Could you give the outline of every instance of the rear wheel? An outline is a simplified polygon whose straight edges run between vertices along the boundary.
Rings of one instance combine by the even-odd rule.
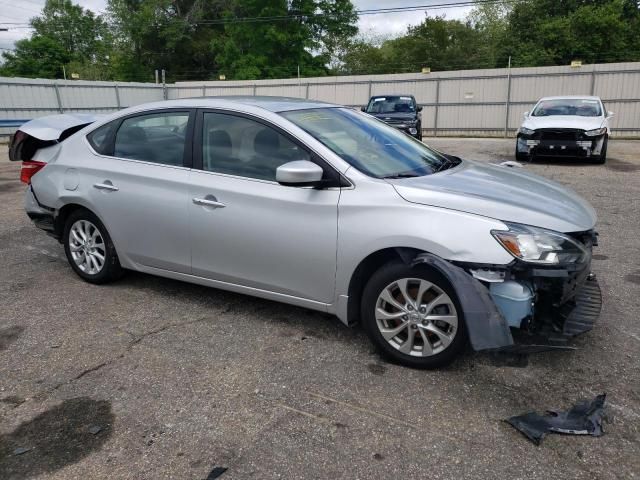
[[[98,284],[106,283],[114,280],[122,276],[122,271],[115,248],[105,227],[95,215],[87,210],[81,209],[71,213],[65,224],[63,239],[66,256],[73,270],[83,279],[88,282]]]
[[[363,293],[361,310],[363,325],[369,337],[384,355],[401,364],[416,368],[437,368],[449,364],[463,349],[466,343],[466,333],[463,315],[454,291],[444,277],[426,266],[411,267],[402,263],[394,262],[385,265],[374,273],[367,284]]]

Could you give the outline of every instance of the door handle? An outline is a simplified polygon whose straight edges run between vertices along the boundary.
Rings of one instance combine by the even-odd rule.
[[[94,187],[95,188],[100,190],[117,191],[119,190],[119,188],[115,186],[109,182],[110,183],[97,183],[93,185]]]
[[[226,205],[222,203],[217,201],[214,196],[208,196],[208,198],[193,198],[193,202],[194,204],[199,205],[216,208],[222,208],[226,207]]]

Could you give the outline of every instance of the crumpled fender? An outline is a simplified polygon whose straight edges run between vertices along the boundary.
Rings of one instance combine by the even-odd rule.
[[[430,253],[421,253],[413,259],[412,265],[427,264],[439,271],[450,283],[455,291],[463,311],[469,339],[473,349],[477,351],[482,350],[495,349],[513,345],[514,343],[508,324],[497,308],[490,296],[489,291],[483,284],[461,268]]]

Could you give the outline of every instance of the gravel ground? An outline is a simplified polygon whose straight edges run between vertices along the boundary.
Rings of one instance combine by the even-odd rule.
[[[604,310],[596,329],[576,340],[578,351],[536,354],[525,367],[495,367],[487,356],[468,352],[446,370],[420,372],[384,362],[373,350],[360,329],[346,327],[333,317],[277,303],[135,273],[110,286],[95,286],[82,282],[67,265],[61,245],[31,225],[22,208],[23,185],[18,182],[19,166],[8,162],[3,146],[0,162],[0,478],[111,479],[205,479],[218,467],[228,468],[221,478],[373,478],[514,479],[637,478],[640,474],[640,263],[640,142],[611,141],[607,165],[598,166],[565,161],[538,163],[525,167],[574,188],[594,205],[599,215],[600,242],[593,265],[603,287]],[[532,444],[502,420],[531,410],[563,409],[582,398],[589,398],[606,391],[609,410],[605,437],[549,436],[540,447]],[[432,138],[425,141],[440,150],[481,161],[512,160],[514,140]]]

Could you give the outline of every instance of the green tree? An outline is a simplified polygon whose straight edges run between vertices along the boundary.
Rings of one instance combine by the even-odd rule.
[[[483,35],[468,22],[456,20],[448,20],[442,17],[426,17],[420,25],[409,27],[405,35],[385,41],[378,47],[358,41],[352,43],[349,50],[343,57],[344,63],[341,68],[342,73],[395,73],[420,71],[421,67],[426,66],[434,70],[446,70],[468,68],[474,68],[480,65],[494,66],[483,56]]]
[[[14,52],[3,52],[3,58],[4,62],[0,67],[0,76],[12,76],[32,78],[63,78],[63,65],[69,62],[70,56],[59,43],[51,38],[42,36],[33,36],[32,38],[16,41]]]
[[[513,5],[513,9],[507,16],[507,26],[503,42],[498,52],[499,62],[505,62],[507,57],[511,55],[514,65],[528,66],[568,64],[572,59],[580,59],[588,63],[626,61],[640,60],[640,11],[635,0],[521,0]]]
[[[40,16],[30,19],[30,24],[34,29],[32,37],[16,43],[16,50],[12,53],[3,52],[4,62],[1,73],[19,76],[32,77],[63,78],[62,66],[70,62],[82,69],[93,72],[92,78],[109,78],[109,54],[111,47],[111,39],[107,25],[100,16],[71,3],[71,0],[47,0]]]
[[[114,64],[119,76],[134,80],[148,80],[154,69],[166,69],[170,80],[188,79],[192,80],[216,78],[221,73],[229,79],[271,78],[296,75],[298,64],[303,75],[314,75],[326,73],[326,64],[344,39],[356,33],[355,23],[357,18],[350,0],[214,0],[206,2],[201,0],[109,0],[108,8],[109,18],[118,39]]]

